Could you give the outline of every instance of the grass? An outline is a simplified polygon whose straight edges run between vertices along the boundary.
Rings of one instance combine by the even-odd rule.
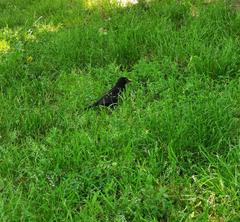
[[[211,2],[207,4],[200,1],[156,1],[149,4],[142,2],[138,5],[122,8],[111,6],[107,2],[87,7],[83,2],[62,0],[40,1],[5,0],[0,3],[1,16],[0,21],[0,197],[0,221],[173,221],[239,221],[240,201],[239,197],[240,187],[240,147],[239,138],[240,110],[239,105],[240,99],[240,42],[239,35],[240,15],[224,2]],[[96,99],[114,83],[119,76],[128,76],[134,81],[128,88],[119,107],[112,112],[106,109],[84,111],[84,107]]]

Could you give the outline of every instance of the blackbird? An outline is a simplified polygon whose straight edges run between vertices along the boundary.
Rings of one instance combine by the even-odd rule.
[[[99,106],[113,107],[117,105],[118,103],[119,96],[121,93],[125,88],[126,84],[131,82],[131,80],[126,77],[120,77],[116,83],[110,91],[109,91],[98,100],[96,102],[86,108],[93,108]]]

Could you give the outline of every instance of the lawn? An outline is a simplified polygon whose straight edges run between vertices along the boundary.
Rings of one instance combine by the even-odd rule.
[[[185,221],[238,222],[240,209],[240,14],[226,1],[161,0],[148,3],[142,1],[138,4],[126,7],[120,7],[107,1],[59,0],[0,0],[0,208],[0,221],[92,221],[127,222]],[[118,107],[113,110],[106,108],[84,110],[88,106],[109,89],[121,75],[133,79],[122,96]]]

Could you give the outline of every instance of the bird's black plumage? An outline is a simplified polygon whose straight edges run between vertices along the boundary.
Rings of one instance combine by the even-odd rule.
[[[112,107],[116,105],[117,105],[119,97],[119,96],[121,93],[125,88],[127,83],[131,82],[132,81],[125,77],[120,77],[117,82],[110,91],[109,91],[98,100],[96,102],[86,108],[93,108],[99,106],[103,106]]]

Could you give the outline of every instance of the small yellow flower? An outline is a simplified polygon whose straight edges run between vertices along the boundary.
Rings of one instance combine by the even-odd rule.
[[[33,61],[33,57],[32,56],[28,56],[27,58],[27,62],[30,63]]]
[[[0,40],[0,52],[7,52],[10,48],[10,44],[5,40]]]

